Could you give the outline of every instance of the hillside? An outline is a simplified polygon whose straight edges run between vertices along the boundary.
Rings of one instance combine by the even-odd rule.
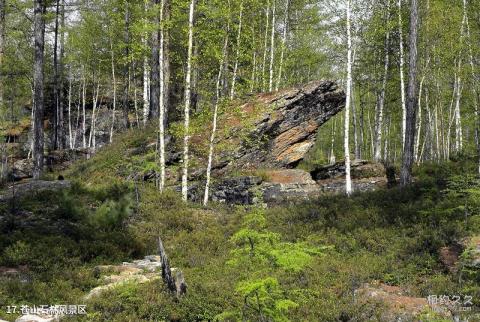
[[[198,321],[219,318],[235,320],[242,315],[253,321],[259,320],[324,321],[389,321],[402,316],[405,320],[450,321],[452,313],[440,305],[429,307],[427,297],[437,295],[473,296],[467,312],[452,310],[453,314],[474,320],[480,297],[478,258],[478,237],[480,233],[479,197],[480,183],[475,175],[475,165],[470,160],[420,166],[415,172],[417,182],[408,188],[382,188],[369,192],[359,192],[348,198],[342,195],[326,194],[308,200],[268,205],[232,205],[216,203],[203,207],[196,203],[183,203],[174,190],[159,194],[153,183],[132,175],[152,156],[148,149],[143,149],[155,136],[154,131],[129,130],[88,160],[77,162],[62,175],[72,183],[70,188],[28,194],[16,202],[12,212],[12,202],[1,204],[0,271],[0,302],[7,304],[85,304],[87,314],[71,318],[80,321]],[[132,267],[122,274],[122,262],[131,262],[158,253],[156,239],[159,235],[162,239],[172,266],[182,270],[187,284],[187,293],[179,298],[170,295],[158,274],[142,273]],[[92,289],[115,281],[122,281],[92,296],[88,296]],[[15,315],[1,311],[1,318],[11,321]],[[253,241],[253,248],[249,250],[247,240]]]

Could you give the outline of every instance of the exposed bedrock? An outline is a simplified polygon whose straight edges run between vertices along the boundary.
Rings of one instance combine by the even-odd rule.
[[[343,109],[345,105],[345,92],[333,81],[315,81],[301,87],[286,90],[273,94],[261,94],[253,101],[241,107],[250,118],[253,114],[253,120],[249,122],[252,126],[246,137],[229,156],[229,167],[240,168],[293,168],[301,161],[315,142],[318,128]],[[225,158],[218,165],[218,169],[226,164]],[[235,144],[233,134],[227,140]],[[241,127],[245,128],[245,123],[238,126],[239,132]],[[231,133],[235,133],[235,129]]]

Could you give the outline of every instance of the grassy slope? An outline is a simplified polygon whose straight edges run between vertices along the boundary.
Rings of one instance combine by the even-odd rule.
[[[131,131],[87,161],[76,164],[65,176],[77,182],[71,190],[55,194],[43,193],[31,196],[22,201],[21,211],[1,224],[0,251],[0,265],[9,266],[25,265],[28,269],[26,282],[3,279],[0,284],[0,301],[1,305],[82,303],[81,297],[98,284],[93,268],[97,264],[117,263],[155,253],[155,237],[161,235],[174,267],[182,267],[188,284],[188,294],[178,301],[170,298],[159,281],[140,285],[126,285],[88,302],[89,320],[102,321],[180,320],[184,321],[207,320],[226,310],[241,306],[242,300],[234,291],[236,282],[252,273],[253,267],[232,267],[224,264],[231,258],[230,252],[233,246],[228,240],[240,227],[241,220],[251,209],[218,205],[202,208],[197,205],[184,205],[173,192],[160,195],[151,184],[136,184],[125,179],[139,169],[149,168],[153,160],[147,146],[155,137],[148,131]],[[469,235],[480,233],[480,217],[473,199],[470,216],[464,217],[465,196],[444,192],[449,176],[474,172],[474,165],[465,161],[438,166],[430,165],[418,170],[419,182],[405,190],[395,189],[355,195],[349,199],[342,196],[333,196],[297,205],[270,208],[266,210],[267,228],[282,235],[283,241],[306,242],[315,246],[333,245],[324,256],[318,256],[303,272],[290,274],[275,271],[269,272],[279,280],[287,296],[301,305],[288,314],[292,321],[337,321],[342,317],[355,317],[359,320],[373,320],[382,307],[373,303],[366,306],[353,303],[353,290],[363,283],[376,280],[410,289],[413,295],[425,297],[430,294],[472,294],[477,304],[480,298],[478,275],[464,274],[461,285],[458,277],[447,274],[438,259],[438,248]],[[0,215],[9,218],[9,205],[1,205]],[[0,317],[11,318],[1,307]]]

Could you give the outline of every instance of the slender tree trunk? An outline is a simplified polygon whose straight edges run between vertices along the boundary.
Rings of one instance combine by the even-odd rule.
[[[152,49],[150,77],[150,118],[159,118],[159,91],[160,93],[159,84],[159,35],[160,16],[157,14],[155,18],[155,25],[157,26],[155,30],[152,34]],[[153,0],[153,5],[155,6],[159,4],[159,0]]]
[[[401,89],[402,123],[402,148],[403,148],[405,141],[406,115],[406,103],[405,92],[404,69],[404,65],[405,57],[404,53],[403,34],[402,10],[402,0],[398,0],[398,22],[399,36],[400,58],[400,80],[401,86],[400,91]]]
[[[402,186],[408,185],[412,180],[412,167],[414,160],[415,127],[417,104],[417,52],[418,30],[418,0],[411,0],[410,26],[409,45],[410,60],[409,61],[409,77],[407,99],[407,111],[405,143],[403,152],[403,156],[400,180]]]
[[[150,84],[149,75],[148,58],[144,56],[143,65],[143,91],[142,95],[143,99],[143,124],[145,127],[148,121],[148,117],[150,112],[149,109],[149,88]]]
[[[350,162],[349,134],[350,124],[350,111],[352,88],[352,52],[351,29],[351,0],[347,0],[347,81],[345,113],[344,134],[344,148],[345,160],[346,182],[346,194],[349,195],[352,193],[352,188]]]
[[[149,88],[150,84],[149,75],[149,71],[148,58],[145,56],[143,59],[143,91],[142,95],[143,99],[143,125],[146,126],[148,120],[149,112],[150,114],[149,107]],[[147,36],[146,32],[142,37],[142,44],[144,47],[148,47]],[[148,0],[144,0],[144,14],[147,14],[148,4]],[[146,28],[147,22],[144,17],[144,28]]]
[[[54,29],[54,36],[53,59],[53,64],[54,80],[53,84],[54,102],[55,109],[53,114],[54,118],[53,127],[53,149],[56,150],[59,148],[58,143],[59,139],[59,135],[58,131],[59,127],[60,102],[59,95],[59,80],[58,55],[58,36],[59,24],[60,4],[60,0],[56,0],[55,22]]]
[[[462,151],[463,145],[463,138],[461,116],[461,103],[462,91],[463,87],[461,75],[462,67],[462,58],[463,50],[461,50],[459,54],[458,62],[457,81],[457,88],[455,102],[455,108],[454,112],[455,122],[455,152],[458,153]],[[463,45],[465,40],[465,34],[467,19],[467,11],[466,0],[463,0],[463,16],[461,25],[460,40],[460,44]]]
[[[60,149],[64,149],[66,145],[65,138],[64,109],[64,65],[65,43],[65,0],[62,0],[61,9],[61,23],[60,46],[58,68],[59,85],[58,92],[59,105],[58,114],[58,146]]]
[[[213,156],[215,137],[217,128],[217,124],[218,108],[220,96],[220,84],[222,76],[223,66],[228,46],[228,40],[229,26],[227,26],[227,31],[225,37],[222,53],[222,57],[219,64],[219,69],[216,84],[215,98],[213,119],[212,126],[212,131],[210,139],[208,160],[206,176],[206,183],[205,187],[203,205],[206,206],[208,202],[209,196],[209,190],[212,164],[213,160]]]
[[[271,37],[270,54],[269,81],[269,91],[270,93],[273,89],[274,69],[274,63],[275,43],[275,16],[276,0],[273,0],[272,9],[272,16]]]
[[[266,89],[266,79],[265,74],[267,58],[268,48],[268,37],[269,25],[270,17],[269,19],[270,7],[270,0],[267,0],[266,15],[265,29],[264,44],[263,62],[262,65],[262,91],[264,92]]]
[[[111,124],[109,141],[111,144],[113,140],[113,135],[115,124],[116,103],[116,78],[114,54],[113,44],[113,40],[111,39],[110,38],[111,59],[111,65],[112,81],[113,97],[112,118],[112,122]]]
[[[83,148],[87,148],[86,135],[86,75],[85,66],[83,69],[83,74],[82,93],[82,113],[83,117],[82,122],[82,134],[83,144]]]
[[[130,126],[129,118],[128,114],[129,110],[129,98],[130,62],[130,30],[129,32],[130,26],[130,14],[129,3],[127,0],[125,3],[125,58],[126,60],[124,68],[124,85],[123,108],[123,125],[125,129],[129,128]]]
[[[457,77],[457,88],[455,102],[454,116],[455,122],[455,152],[458,153],[462,150],[463,142],[462,124],[461,119],[461,110],[460,106],[463,86],[460,74],[461,63],[461,59],[460,58],[459,67],[459,74]]]
[[[72,83],[72,79],[71,66],[69,70],[68,85],[68,120],[69,140],[69,145],[70,149],[74,149],[73,144],[72,132],[71,115],[71,105]]]
[[[243,1],[241,1],[240,4],[239,23],[238,25],[236,49],[234,68],[233,72],[231,89],[230,96],[230,100],[233,100],[235,93],[235,87],[237,75],[238,65],[240,52],[241,40],[242,25],[243,11]]]
[[[44,16],[46,8],[43,0],[35,0],[34,5],[34,67],[33,65],[34,99],[35,104],[34,119],[33,146],[33,156],[34,160],[33,173],[33,179],[39,179],[43,173],[44,153],[44,135],[43,128],[44,106],[44,51],[45,21]]]
[[[378,95],[377,102],[375,120],[375,126],[374,149],[374,160],[378,163],[381,159],[382,131],[383,127],[383,119],[384,109],[385,95],[388,77],[389,61],[390,32],[387,30],[385,38],[385,48],[384,71],[382,85],[381,89]]]
[[[78,94],[77,105],[76,114],[75,129],[73,137],[73,148],[75,148],[76,147],[76,143],[77,137],[80,127],[80,109],[82,93],[82,87],[79,83],[78,90]]]
[[[287,39],[289,22],[289,17],[290,1],[292,0],[287,0],[284,17],[284,28],[282,36],[282,40],[280,57],[279,68],[275,89],[277,91],[278,91],[280,84],[282,76],[284,59],[284,55],[286,48]]]
[[[164,94],[164,100],[163,104],[164,108],[164,124],[166,130],[168,128],[169,120],[168,121],[169,112],[168,114],[170,103],[170,80],[171,76],[170,57],[170,29],[164,26],[169,24],[164,24],[163,31],[163,54],[164,82],[163,80],[164,86],[163,92]],[[162,21],[166,22],[170,21],[171,5],[170,0],[164,0],[164,9]]]
[[[391,128],[391,118],[390,114],[387,118],[386,126],[385,129],[384,144],[384,148],[383,161],[384,159],[386,163],[387,162],[389,161],[389,139]]]
[[[88,142],[88,147],[91,148],[91,147],[95,148],[94,144],[93,143],[95,140],[95,134],[96,114],[97,106],[99,94],[100,86],[100,82],[97,83],[97,86],[95,90],[95,77],[93,77],[93,85],[94,87],[92,100],[93,104],[91,119],[90,132]]]
[[[353,126],[354,142],[354,149],[355,159],[357,160],[361,159],[361,145],[360,140],[361,142],[359,131],[358,118],[358,114],[355,96],[354,91],[355,87],[352,78],[352,91],[351,95],[352,117]]]
[[[192,55],[193,47],[193,38],[194,18],[194,14],[195,0],[192,0],[190,4],[189,15],[188,49],[187,64],[185,87],[185,97],[184,120],[184,140],[183,163],[182,186],[182,199],[187,202],[188,192],[188,172],[189,150],[189,140],[190,136],[189,131],[190,104],[191,86]]]
[[[424,80],[426,75],[423,75],[423,76],[420,82],[419,92],[418,99],[417,107],[418,111],[418,117],[416,123],[416,141],[414,149],[414,158],[415,162],[419,163],[419,151],[421,134],[422,126],[422,106],[421,102],[423,89]]]
[[[159,41],[160,39],[159,54],[159,117],[159,151],[160,173],[160,179],[158,185],[160,191],[163,191],[165,184],[165,127],[164,116],[165,112],[164,99],[165,96],[164,91],[164,49],[164,35],[163,20],[164,4],[164,0],[160,0],[160,34]]]
[[[132,73],[132,79],[134,91],[133,95],[134,105],[135,117],[136,121],[136,125],[139,129],[140,127],[140,119],[138,111],[138,101],[137,92],[138,94],[137,86],[136,67],[135,61],[133,62]]]
[[[336,119],[334,119],[332,123],[331,138],[330,150],[329,161],[330,164],[335,164],[336,160],[334,149],[335,142],[336,128]]]

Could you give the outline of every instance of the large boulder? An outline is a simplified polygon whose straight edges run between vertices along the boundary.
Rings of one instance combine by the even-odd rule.
[[[226,137],[219,137],[220,142],[230,151],[224,153],[223,157],[217,163],[216,168],[228,167],[238,169],[279,168],[293,168],[301,161],[315,142],[318,128],[343,109],[345,104],[345,92],[333,81],[314,81],[302,87],[285,90],[277,93],[262,94],[248,103],[240,107],[240,111],[222,121],[223,130],[227,132]]]

